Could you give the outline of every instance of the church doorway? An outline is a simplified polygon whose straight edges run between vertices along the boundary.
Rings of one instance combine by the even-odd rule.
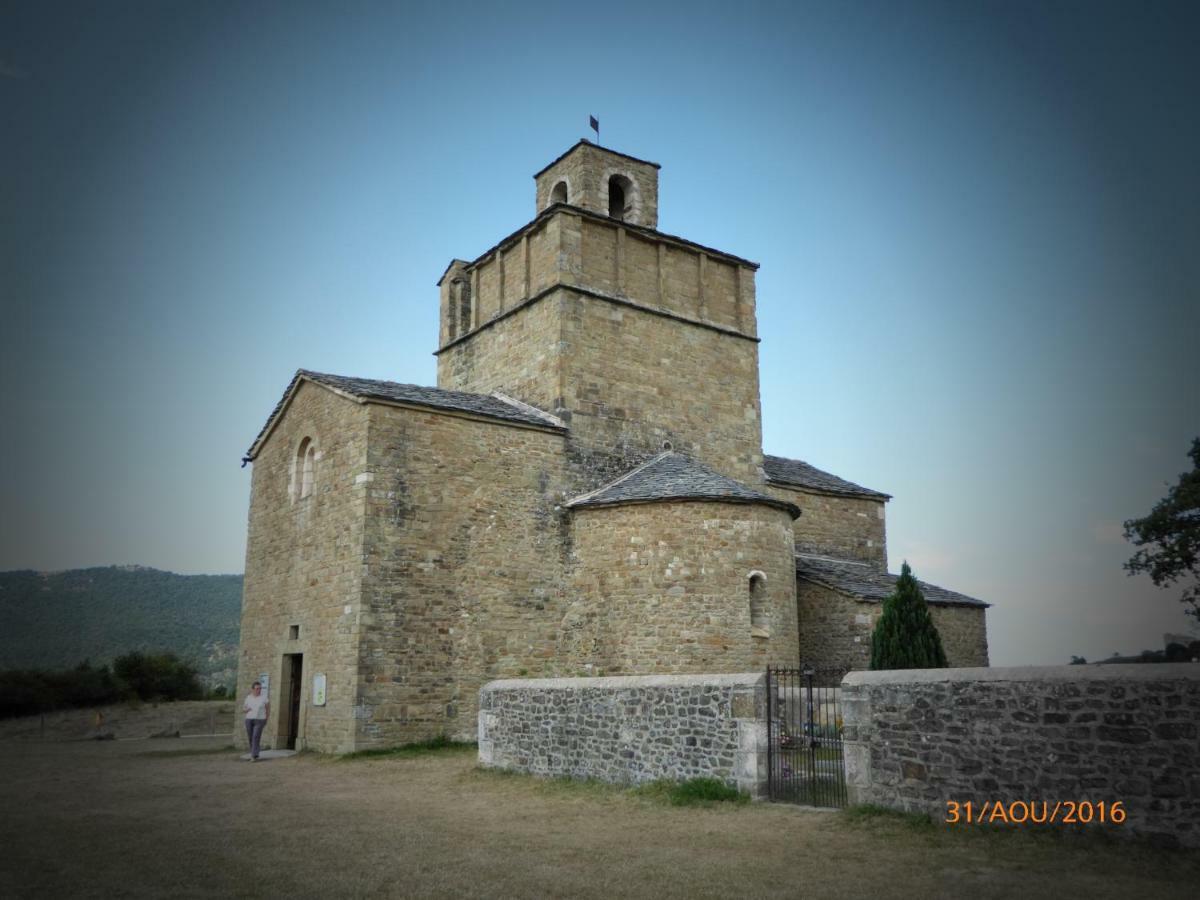
[[[285,654],[283,658],[282,679],[280,695],[280,720],[278,733],[284,749],[295,750],[298,738],[302,690],[303,654]]]

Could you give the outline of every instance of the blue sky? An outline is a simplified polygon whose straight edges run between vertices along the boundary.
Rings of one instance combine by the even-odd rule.
[[[1184,468],[1190,439],[1200,432],[1200,188],[1196,45],[1200,19],[1188,4],[1006,3],[693,4],[521,5],[9,2],[0,13],[0,288],[4,306],[0,568],[56,568],[133,562],[184,572],[242,571],[250,472],[237,463],[297,367],[433,385],[438,277],[451,257],[472,258],[534,215],[532,174],[586,133],[589,113],[600,117],[604,144],[661,163],[660,228],[757,261],[765,446],[896,496],[887,509],[891,568],[908,558],[921,578],[992,601],[989,625],[994,664],[1052,663],[1161,646],[1161,633],[1187,626],[1175,596],[1124,574],[1120,521],[1146,512]]]

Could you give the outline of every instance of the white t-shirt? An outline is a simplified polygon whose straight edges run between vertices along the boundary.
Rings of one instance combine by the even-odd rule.
[[[252,691],[246,698],[244,702],[244,707],[248,710],[245,715],[245,719],[264,719],[267,717],[266,712],[266,706],[268,702],[268,698],[265,693],[261,693],[256,697]]]

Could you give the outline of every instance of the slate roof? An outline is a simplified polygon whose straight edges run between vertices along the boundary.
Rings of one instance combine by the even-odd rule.
[[[249,450],[244,460],[253,460],[259,446],[288,402],[301,381],[305,380],[320,384],[364,401],[374,400],[401,403],[467,413],[499,420],[566,431],[566,427],[562,421],[550,414],[502,395],[485,395],[386,381],[348,377],[299,369]]]
[[[638,158],[595,143],[586,138],[582,138],[532,176],[536,178],[559,162],[579,147],[585,145],[631,161],[649,165],[661,170],[661,165],[655,162]]]
[[[735,480],[722,475],[680,453],[666,451],[599,489],[572,499],[566,505],[570,507],[604,506],[628,503],[676,500],[704,500],[735,503],[761,503],[785,510],[795,519],[800,515],[800,509],[794,504],[762,494]]]
[[[803,461],[764,454],[764,470],[769,482],[812,489],[835,494],[886,500],[891,499],[891,495],[860,486],[819,469]]]
[[[796,560],[797,576],[864,600],[880,602],[892,593],[898,576],[882,572],[869,563],[798,554]],[[985,608],[992,605],[975,598],[918,580],[922,592],[928,603],[935,605],[958,605]]]

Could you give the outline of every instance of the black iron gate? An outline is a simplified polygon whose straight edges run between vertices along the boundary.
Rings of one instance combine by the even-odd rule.
[[[847,670],[808,667],[792,668],[768,667],[767,672],[768,763],[768,789],[770,799],[827,807],[844,807],[847,801],[840,701],[840,683]]]

